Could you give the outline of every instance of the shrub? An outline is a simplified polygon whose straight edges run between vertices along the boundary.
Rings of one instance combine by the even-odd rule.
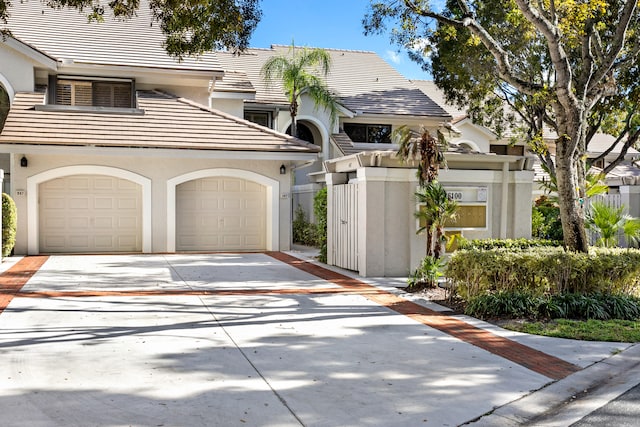
[[[456,251],[450,258],[444,274],[452,280],[459,295],[467,301],[478,295],[491,291],[511,291],[528,292],[535,295],[575,293],[592,293],[637,295],[640,290],[640,251],[615,248],[591,248],[590,253],[580,253],[566,252],[562,247],[536,247],[525,249],[497,249],[483,250],[469,249]]]
[[[7,193],[2,193],[2,255],[3,257],[11,255],[11,253],[15,245],[17,222],[17,213],[15,204],[12,198]]]
[[[439,277],[443,276],[442,270],[445,265],[444,261],[440,258],[436,258],[432,256],[426,256],[422,261],[420,265],[410,276],[407,281],[409,290],[412,291],[435,286]]]
[[[563,246],[561,241],[546,239],[527,239],[523,238],[517,239],[478,239],[468,240],[463,238],[459,238],[458,245],[458,249],[467,249],[488,250],[501,248],[506,249],[526,249],[534,247],[557,246]]]
[[[466,314],[481,318],[501,317],[506,318],[527,318],[531,319],[556,318],[606,320],[612,319],[627,320],[640,320],[640,299],[628,295],[587,294],[570,293],[555,295],[537,296],[529,293],[505,291],[497,292],[489,292],[476,296],[470,300],[465,309]]]
[[[560,219],[560,215],[559,208],[552,200],[545,196],[542,196],[537,199],[532,209],[532,235],[534,238],[547,239],[562,241],[563,237],[562,225]]]
[[[308,221],[306,214],[302,206],[298,205],[294,213],[294,219],[292,224],[293,234],[293,242],[303,244],[309,246],[315,246],[317,243],[316,233],[317,235],[317,229],[316,225]]]
[[[317,223],[316,226],[316,240],[320,250],[319,261],[326,263],[327,259],[327,188],[323,187],[314,197],[314,212]]]

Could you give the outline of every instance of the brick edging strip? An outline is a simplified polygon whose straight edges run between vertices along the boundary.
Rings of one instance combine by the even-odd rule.
[[[17,294],[28,281],[41,267],[47,260],[49,256],[29,256],[21,259],[0,275],[0,313],[2,313]]]
[[[269,256],[325,280],[351,290],[356,291],[371,301],[411,318],[416,321],[497,355],[554,380],[560,380],[580,370],[580,367],[553,356],[469,324],[461,320],[430,309],[411,301],[380,289],[353,278],[341,274],[312,263],[281,252],[266,252]]]

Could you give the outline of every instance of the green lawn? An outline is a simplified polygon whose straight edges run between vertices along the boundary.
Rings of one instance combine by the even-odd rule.
[[[556,319],[545,322],[509,322],[501,326],[507,329],[537,335],[592,341],[633,342],[640,342],[640,322],[636,321],[614,320],[604,321],[592,320],[582,321],[562,319]]]

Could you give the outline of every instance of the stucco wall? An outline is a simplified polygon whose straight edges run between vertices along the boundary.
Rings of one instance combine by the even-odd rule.
[[[357,169],[358,197],[358,270],[362,276],[406,276],[419,265],[426,252],[425,236],[415,234],[418,227],[414,214],[416,207],[415,194],[417,183],[414,169],[371,167]],[[467,238],[531,237],[531,195],[533,171],[467,170],[455,170],[447,169],[440,172],[440,181],[446,189],[459,188],[476,189],[487,188],[487,227],[462,230],[463,235]],[[327,174],[327,184],[346,182],[347,173]],[[507,197],[505,209],[502,205],[504,193]],[[331,240],[327,250],[332,250]],[[501,237],[503,231],[507,234]],[[502,184],[505,179],[506,187]]]
[[[27,222],[27,209],[38,209],[33,206],[27,206],[27,178],[48,171],[67,166],[85,165],[102,166],[117,168],[143,176],[151,180],[151,212],[152,252],[167,252],[167,180],[199,170],[222,168],[251,171],[279,182],[279,194],[277,194],[279,219],[278,250],[289,250],[290,241],[291,202],[289,197],[282,197],[290,192],[290,175],[279,175],[279,168],[283,161],[235,159],[180,158],[178,153],[174,156],[152,156],[131,150],[131,154],[113,155],[103,154],[99,156],[91,155],[90,151],[80,150],[73,153],[65,152],[42,154],[26,154],[29,163],[27,168],[17,167],[12,171],[13,188],[12,192],[18,209],[18,229],[16,247],[16,254],[26,254],[28,239]],[[25,190],[25,195],[17,195],[17,190]],[[19,166],[19,156],[15,163]]]
[[[5,78],[11,86],[11,89],[16,92],[21,91],[34,91],[34,71],[32,62],[25,56],[9,48],[0,42],[0,84]]]
[[[242,119],[244,118],[244,105],[242,99],[232,99],[212,98],[206,101],[205,101],[204,105],[209,105],[208,102],[210,102],[211,108],[222,111],[226,113]]]

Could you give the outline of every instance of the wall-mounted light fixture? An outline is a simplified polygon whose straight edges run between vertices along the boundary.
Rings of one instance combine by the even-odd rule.
[[[23,155],[20,161],[20,166],[22,167],[26,167],[28,166],[28,162],[27,158]]]
[[[281,175],[287,174],[286,173],[286,166],[283,164],[281,165],[279,170]]]

